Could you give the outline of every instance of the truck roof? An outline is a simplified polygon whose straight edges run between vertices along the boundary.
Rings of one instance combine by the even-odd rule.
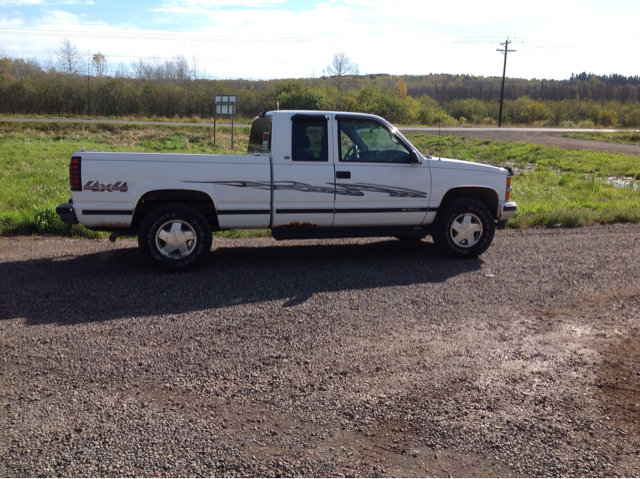
[[[355,112],[337,111],[315,110],[272,110],[270,111],[266,111],[260,114],[256,118],[267,115],[280,116],[291,116],[299,114],[310,115],[323,115],[332,116],[339,115],[343,116],[366,117],[375,119],[387,125],[392,128],[396,128],[385,119],[377,115],[366,113]]]

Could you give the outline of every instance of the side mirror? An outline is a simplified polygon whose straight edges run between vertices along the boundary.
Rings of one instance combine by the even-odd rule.
[[[409,163],[412,164],[421,164],[422,162],[420,157],[413,149],[409,154]]]

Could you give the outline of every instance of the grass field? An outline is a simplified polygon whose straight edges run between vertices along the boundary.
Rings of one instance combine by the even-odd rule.
[[[513,178],[513,199],[518,205],[516,216],[507,224],[511,227],[522,228],[534,226],[578,226],[640,221],[640,157],[587,150],[573,150],[527,143],[514,143],[449,136],[440,138],[421,134],[409,135],[409,139],[422,151],[429,149],[433,151],[432,155],[467,160],[496,165],[512,166],[518,174]]]
[[[631,144],[636,145],[640,145],[640,132],[629,131],[627,132],[621,132],[604,131],[600,132],[570,133],[562,136],[574,138],[593,140]]]
[[[69,161],[73,152],[82,148],[113,152],[149,152],[223,154],[244,153],[247,149],[249,128],[235,128],[234,133],[234,149],[231,150],[231,136],[229,127],[218,127],[216,137],[216,147],[212,146],[212,128],[154,125],[107,124],[16,122],[0,122],[0,234],[61,234],[94,237],[103,237],[103,233],[94,233],[80,226],[71,227],[60,222],[55,212],[56,206],[67,201],[70,196],[68,174]],[[241,232],[227,232],[226,237],[247,234],[264,234],[264,232],[245,233]]]
[[[147,121],[158,122],[200,123],[207,124],[213,124],[214,118],[202,118],[198,116],[181,117],[177,116],[169,118],[169,117],[132,115],[112,116],[88,115],[66,114],[51,115],[41,114],[4,114],[0,113],[0,122],[4,118],[31,118],[36,119],[40,118],[53,119],[72,119],[80,121],[85,120]],[[231,124],[232,121],[230,116],[224,116],[218,115],[216,119],[216,124]],[[250,124],[254,119],[236,116],[234,119],[234,124]]]
[[[69,227],[60,222],[54,208],[69,199],[68,163],[72,153],[84,147],[88,150],[95,148],[101,151],[194,153],[217,154],[230,153],[230,127],[218,128],[217,145],[213,146],[211,128],[192,126],[62,123],[0,122],[0,234],[56,234],[101,237],[102,233],[93,233],[80,226]],[[508,225],[519,229],[534,226],[574,226],[623,222],[640,222],[640,162],[637,157],[590,151],[577,151],[531,144],[460,138],[451,136],[439,138],[421,134],[407,135],[421,151],[430,148],[435,156],[451,157],[491,164],[513,166],[518,173],[513,181],[513,198],[518,204],[518,212]],[[249,128],[236,128],[234,135],[234,151],[243,155],[247,148]],[[265,235],[264,231],[249,232],[225,232],[224,236]]]

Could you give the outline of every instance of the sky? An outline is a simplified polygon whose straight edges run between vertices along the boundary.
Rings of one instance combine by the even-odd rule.
[[[510,39],[506,76],[530,79],[568,79],[572,73],[588,72],[631,76],[640,75],[640,0],[537,0],[533,1],[455,0],[141,0],[0,0],[0,52],[18,58],[36,58],[43,64],[55,62],[55,52],[67,38],[84,54],[100,52],[108,58],[110,72],[130,67],[132,60],[157,58],[161,61],[181,55],[191,61],[195,59],[200,76],[210,78],[276,79],[321,77],[337,51],[344,52],[363,74],[419,75],[433,73],[467,74],[477,76],[502,76],[504,54],[497,51]]]

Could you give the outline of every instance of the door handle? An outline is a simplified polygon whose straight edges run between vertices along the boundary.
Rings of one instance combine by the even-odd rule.
[[[351,173],[348,171],[336,171],[336,178],[339,179],[350,179],[351,177]]]

